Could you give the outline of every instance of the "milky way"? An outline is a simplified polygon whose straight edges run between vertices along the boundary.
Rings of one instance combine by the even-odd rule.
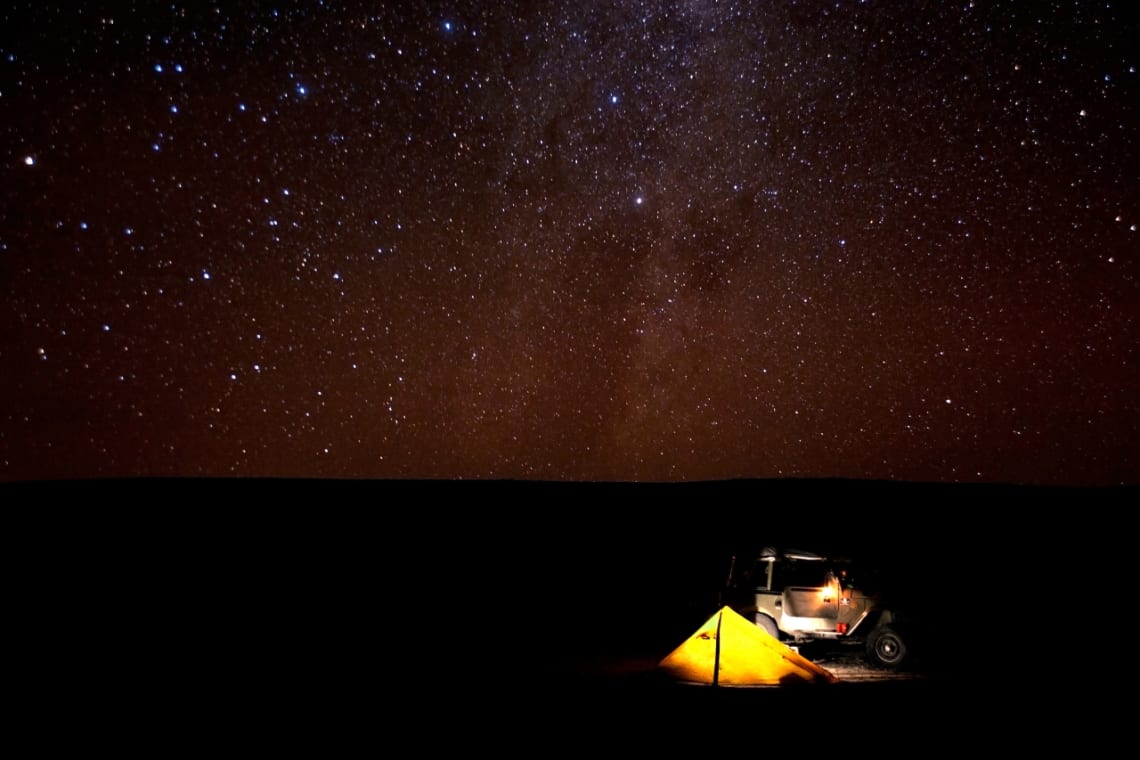
[[[1140,27],[1124,2],[594,2],[523,3],[203,2],[11,3],[0,13],[1,277],[7,290],[0,343],[0,477],[6,480],[155,476],[659,481],[815,477],[1093,485],[1140,482],[1140,160]]]

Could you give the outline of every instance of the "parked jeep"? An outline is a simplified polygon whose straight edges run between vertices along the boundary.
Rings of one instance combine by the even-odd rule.
[[[766,547],[741,568],[734,559],[729,575],[725,603],[774,637],[791,645],[845,645],[861,647],[867,660],[876,666],[898,670],[908,662],[911,654],[908,620],[885,600],[877,577],[867,568],[865,577],[853,561],[804,551]]]

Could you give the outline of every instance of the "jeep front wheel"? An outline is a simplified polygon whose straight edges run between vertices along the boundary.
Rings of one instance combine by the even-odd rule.
[[[901,666],[907,655],[907,646],[902,637],[892,628],[888,626],[880,626],[872,632],[867,642],[867,656],[872,664],[888,668],[897,668]]]

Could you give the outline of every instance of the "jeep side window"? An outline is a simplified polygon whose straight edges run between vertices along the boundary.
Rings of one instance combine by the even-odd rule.
[[[751,579],[753,587],[766,589],[775,587],[768,584],[776,582],[769,577],[769,569],[773,567],[773,563],[765,561],[759,561],[754,564],[751,573]]]
[[[783,580],[783,586],[821,587],[827,584],[827,569],[821,563],[808,561],[803,562],[789,561],[784,566],[785,572]]]

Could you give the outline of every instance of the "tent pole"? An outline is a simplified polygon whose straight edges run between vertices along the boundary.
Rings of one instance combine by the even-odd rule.
[[[721,624],[723,617],[723,608],[719,614],[718,612],[714,661],[714,668],[712,682],[714,688],[719,685],[719,665],[721,646]]]

